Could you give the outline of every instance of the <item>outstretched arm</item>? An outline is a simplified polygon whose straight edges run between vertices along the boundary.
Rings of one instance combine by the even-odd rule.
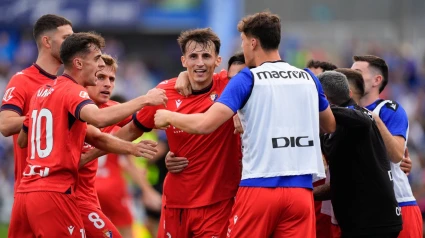
[[[192,134],[208,134],[214,131],[221,125],[233,116],[234,112],[230,108],[223,104],[219,103],[214,103],[205,113],[191,114],[183,114],[166,110],[158,110],[155,116],[155,123],[157,127],[162,128],[167,126],[172,125],[182,130]]]

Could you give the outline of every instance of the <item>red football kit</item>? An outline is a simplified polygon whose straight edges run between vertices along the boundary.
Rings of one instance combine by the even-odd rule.
[[[188,166],[181,172],[176,174],[168,173],[164,183],[165,204],[162,210],[160,229],[159,233],[166,237],[170,236],[175,237],[203,236],[207,237],[222,237],[226,235],[228,220],[241,176],[241,145],[239,135],[233,133],[234,129],[233,119],[230,119],[210,135],[195,135],[184,132],[178,128],[171,126],[166,130],[170,150],[177,156],[186,157],[189,161]],[[198,91],[187,97],[182,96],[173,88],[177,79],[165,80],[156,87],[165,89],[168,99],[166,109],[172,111],[188,114],[205,112],[220,96],[228,81],[220,80],[220,74],[215,74],[212,84],[204,90]],[[146,107],[139,111],[133,123],[144,131],[150,131],[154,126],[154,115],[158,109],[165,109],[163,105],[153,107]]]
[[[25,116],[28,112],[31,98],[36,91],[43,85],[52,83],[56,76],[48,73],[36,64],[33,65],[17,73],[12,77],[7,86],[4,94],[0,111],[7,110],[15,111],[17,113],[21,116]],[[14,149],[14,163],[15,161],[14,170],[15,178],[14,191],[15,193],[22,177],[22,174],[26,166],[27,148],[20,148],[17,143],[18,134],[13,135]]]
[[[79,169],[78,185],[75,193],[78,207],[80,211],[86,232],[88,237],[102,237],[110,234],[113,237],[121,237],[115,225],[101,209],[95,186],[96,176],[98,168],[98,159],[95,159]],[[131,121],[132,117],[130,116],[116,125],[109,126],[101,129],[102,132],[107,133],[111,133],[116,126],[121,127]],[[99,108],[104,108],[118,104],[117,102],[111,100],[106,103],[99,106]],[[85,143],[82,152],[84,153],[91,149],[91,145]]]
[[[23,130],[28,129],[28,151],[27,166],[17,190],[16,199],[13,206],[9,233],[9,237],[84,237],[85,233],[82,220],[75,199],[75,187],[78,176],[78,167],[88,124],[80,119],[80,111],[85,105],[93,103],[89,98],[86,89],[80,85],[68,75],[63,75],[50,85],[43,86],[34,95],[31,101],[27,118],[24,122]]]
[[[120,227],[124,227],[131,226],[133,222],[132,214],[130,209],[131,199],[127,189],[126,182],[122,174],[122,169],[119,162],[119,156],[116,154],[108,154],[98,158],[98,167],[95,184],[102,212],[110,219],[115,226]],[[120,129],[119,127],[115,127],[111,134]]]

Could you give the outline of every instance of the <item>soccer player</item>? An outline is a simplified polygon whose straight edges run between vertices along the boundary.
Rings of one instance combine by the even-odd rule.
[[[132,237],[131,225],[133,220],[129,205],[130,205],[126,184],[121,175],[122,170],[118,162],[118,154],[108,154],[108,160],[106,161],[106,156],[99,160],[95,160],[87,164],[79,169],[78,185],[76,192],[77,204],[79,208],[87,235],[89,237],[101,237],[110,232],[113,236]],[[105,63],[105,67],[101,71],[97,73],[97,81],[96,86],[87,86],[88,95],[99,108],[106,108],[118,104],[117,102],[110,100],[115,84],[116,76],[115,76],[118,66],[116,60],[108,54],[102,54],[102,59]],[[141,184],[144,192],[149,193],[149,186],[141,173],[132,171],[136,169],[134,163],[129,166],[132,177]],[[132,120],[130,116],[118,124],[102,128],[101,131],[105,133],[112,133]],[[109,194],[98,199],[96,188],[99,183],[97,183],[99,178],[105,184],[100,188],[108,188]],[[91,149],[91,145],[85,143],[84,151]],[[126,163],[131,163],[131,159]]]
[[[337,122],[337,128],[335,132],[322,137],[322,150],[329,162],[331,198],[335,216],[341,228],[342,237],[374,237],[396,238],[402,228],[402,222],[400,209],[394,195],[390,164],[386,148],[378,128],[369,111],[358,106],[350,96],[350,90],[347,79],[343,74],[336,72],[325,72],[318,76],[326,96],[331,104],[341,106],[332,108],[333,113]]]
[[[280,40],[280,20],[278,16],[267,12],[262,12],[247,17],[240,21],[237,29],[241,32],[242,44],[246,64],[253,69],[245,68],[238,74],[232,78],[220,98],[206,112],[188,115],[166,110],[158,110],[155,116],[156,127],[163,128],[169,125],[192,134],[208,134],[213,132],[232,117],[237,109],[245,130],[242,140],[243,148],[243,169],[242,178],[230,220],[228,237],[268,237],[272,235],[278,237],[315,237],[315,224],[312,191],[313,176],[320,178],[325,177],[319,142],[319,130],[326,132],[333,132],[335,128],[335,121],[317,78],[309,71],[303,71],[281,61],[278,51]]]
[[[31,100],[28,114],[18,138],[18,144],[22,147],[29,137],[28,159],[26,167],[15,197],[9,231],[9,237],[86,237],[80,213],[75,200],[75,188],[78,176],[78,167],[84,140],[94,146],[105,149],[114,153],[129,153],[141,156],[151,156],[156,153],[153,145],[146,143],[132,144],[112,137],[87,124],[88,123],[97,127],[104,127],[121,121],[144,106],[161,104],[165,102],[166,98],[163,91],[156,89],[145,95],[123,104],[101,109],[94,105],[84,87],[96,85],[96,75],[105,65],[101,57],[101,49],[104,45],[104,38],[94,33],[74,33],[61,44],[60,57],[65,66],[64,74],[51,84],[41,87],[34,95]],[[99,221],[94,217],[95,222]]]
[[[327,71],[331,71],[337,69],[337,68],[338,67],[331,63],[323,61],[310,60],[307,64],[307,68],[316,75],[320,74]]]
[[[229,58],[227,72],[226,70],[222,70],[217,76],[221,79],[226,80],[224,79],[229,79],[229,80],[238,73],[245,67],[246,67],[245,62],[244,56],[242,52],[238,52]],[[192,94],[192,88],[190,84],[190,81],[187,74],[187,71],[185,71],[180,73],[177,80],[175,85],[175,89],[181,94],[184,96],[188,96]]]
[[[38,57],[35,63],[31,66],[15,74],[11,79],[7,85],[0,110],[0,132],[5,136],[9,136],[13,135],[14,149],[14,167],[15,177],[14,190],[15,194],[23,173],[26,166],[27,149],[19,147],[17,143],[18,134],[22,127],[25,116],[28,112],[30,100],[34,93],[44,84],[51,84],[56,78],[57,72],[62,63],[59,54],[60,47],[65,38],[73,34],[72,25],[70,21],[60,16],[49,14],[39,18],[34,25],[33,29],[33,33],[38,49]]]
[[[423,231],[422,218],[420,210],[413,195],[407,176],[400,167],[400,163],[404,160],[405,149],[408,136],[408,119],[405,110],[397,102],[390,100],[384,100],[379,98],[379,94],[383,91],[388,82],[388,66],[384,60],[376,56],[368,55],[362,56],[353,56],[354,62],[351,68],[360,72],[363,76],[365,87],[365,94],[360,100],[360,105],[365,107],[379,116],[375,118],[378,127],[384,140],[389,156],[394,185],[394,189],[395,195],[401,209],[403,221],[403,229],[400,233],[399,238],[410,237],[422,237]]]
[[[194,135],[186,133],[175,127],[169,127],[166,131],[170,149],[177,156],[185,156],[189,162],[187,167],[181,172],[176,174],[168,173],[164,183],[163,200],[163,208],[161,212],[161,222],[157,237],[222,237],[226,235],[228,221],[240,179],[240,166],[241,152],[239,135],[233,134],[234,129],[233,120],[227,120],[218,130],[209,135]],[[220,96],[228,81],[219,80],[213,72],[222,60],[219,55],[220,45],[220,39],[210,28],[185,31],[181,33],[178,40],[182,53],[182,65],[186,67],[192,89],[192,95],[185,97],[181,95],[174,89],[176,78],[161,82],[157,87],[166,90],[166,94],[169,99],[166,106],[169,110],[186,113],[197,113],[206,111]],[[154,128],[154,114],[165,106],[157,106],[155,107],[146,107],[139,111],[133,121],[119,130],[114,136],[131,141]]]

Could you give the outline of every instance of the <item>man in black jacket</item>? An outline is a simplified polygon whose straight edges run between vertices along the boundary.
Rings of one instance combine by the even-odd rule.
[[[335,132],[321,137],[322,151],[329,162],[330,176],[330,194],[335,216],[341,228],[342,237],[365,237],[384,238],[397,237],[402,227],[401,213],[394,195],[391,171],[386,149],[382,138],[370,112],[358,106],[351,98],[347,79],[343,74],[336,72],[326,72],[318,76],[325,93],[330,103],[336,105],[332,110],[336,120],[337,128]]]

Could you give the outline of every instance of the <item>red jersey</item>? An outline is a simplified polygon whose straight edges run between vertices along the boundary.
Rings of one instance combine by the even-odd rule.
[[[52,85],[45,85],[36,92],[31,100],[27,118],[24,122],[24,130],[28,129],[28,153],[27,164],[17,192],[49,191],[62,192],[71,191],[75,186],[78,175],[78,167],[87,127],[87,123],[80,119],[80,111],[84,106],[94,102],[89,97],[86,89],[75,81],[68,75],[64,75],[59,77]]]
[[[95,205],[100,208],[100,207],[95,186],[95,179],[98,168],[98,159],[96,159],[86,164],[81,168],[79,170],[78,187],[77,185],[76,193],[78,206],[87,205]],[[106,127],[101,129],[102,132],[107,133],[112,133],[115,126],[121,127],[125,125],[132,120],[132,116],[130,116],[118,124]],[[118,104],[119,103],[114,101],[110,100],[104,104],[99,106],[99,108],[104,108]],[[90,144],[84,142],[83,153],[93,148]]]
[[[119,160],[119,155],[115,154],[108,154],[98,158],[98,168],[96,176],[96,180],[95,184],[97,192],[105,191],[103,194],[107,193],[106,191],[111,191],[112,187],[115,194],[123,196],[127,194],[126,182],[122,174],[122,169]],[[113,133],[120,128],[116,126],[112,132]]]
[[[167,207],[174,208],[195,208],[209,205],[234,197],[237,191],[241,176],[241,168],[240,161],[242,156],[240,139],[239,135],[233,133],[234,129],[233,119],[230,119],[212,133],[208,135],[199,135],[189,134],[177,128],[171,126],[166,130],[170,151],[174,152],[176,156],[186,157],[189,161],[188,166],[179,174],[168,173],[164,182],[164,194],[166,198]],[[227,84],[227,75],[223,78],[216,74],[210,87],[186,97],[180,95],[174,88],[176,79],[167,80],[160,83],[157,87],[165,90],[168,98],[167,106],[167,110],[188,114],[205,112],[218,98]],[[134,123],[141,129],[147,131],[154,128],[154,116],[157,109],[164,109],[164,105],[152,107],[144,107],[138,113]]]
[[[48,73],[42,69],[36,64],[33,65],[17,73],[12,77],[7,86],[4,94],[0,111],[7,110],[11,110],[16,112],[21,116],[25,116],[28,112],[31,98],[36,91],[43,85],[51,83],[57,77]],[[27,148],[20,148],[17,143],[18,134],[13,135],[14,149],[14,159],[15,163],[14,170],[15,178],[14,191],[16,192],[22,176],[22,174],[26,166]]]

